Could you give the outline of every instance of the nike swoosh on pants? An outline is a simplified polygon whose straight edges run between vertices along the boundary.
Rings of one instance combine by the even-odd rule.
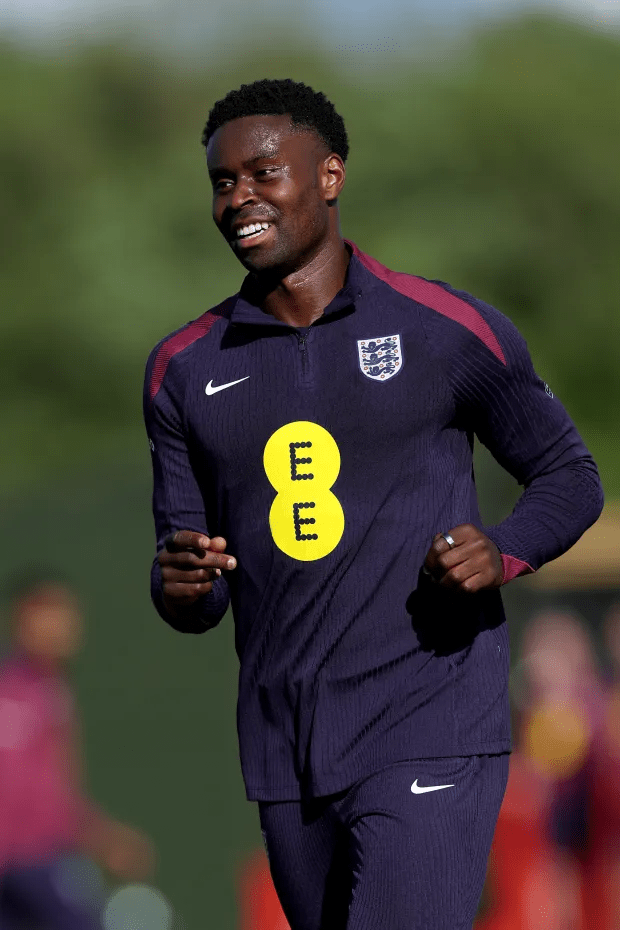
[[[417,784],[417,778],[411,786],[412,793],[419,794],[428,792],[438,790],[449,787],[454,787],[454,785],[445,785],[425,787],[419,787]]]

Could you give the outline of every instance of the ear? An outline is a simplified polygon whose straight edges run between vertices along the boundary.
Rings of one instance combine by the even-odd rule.
[[[329,206],[336,201],[344,185],[346,178],[346,174],[344,164],[339,156],[332,153],[329,157],[324,160],[321,167],[321,179],[324,198],[327,202]]]

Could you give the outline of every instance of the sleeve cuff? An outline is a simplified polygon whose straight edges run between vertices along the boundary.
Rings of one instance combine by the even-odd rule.
[[[218,577],[213,584],[211,591],[201,597],[192,605],[179,612],[179,617],[172,617],[167,611],[163,603],[161,570],[156,557],[153,563],[151,574],[151,599],[158,613],[171,627],[179,632],[200,634],[217,626],[227,611],[230,600],[227,583],[223,576]]]
[[[513,556],[500,553],[502,561],[504,574],[502,585],[506,584],[510,581],[519,576],[527,574],[534,573],[535,569],[526,562]]]

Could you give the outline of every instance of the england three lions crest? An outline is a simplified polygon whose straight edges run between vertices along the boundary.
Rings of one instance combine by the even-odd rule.
[[[360,369],[368,378],[385,381],[397,374],[403,364],[401,344],[399,335],[391,335],[357,341]]]

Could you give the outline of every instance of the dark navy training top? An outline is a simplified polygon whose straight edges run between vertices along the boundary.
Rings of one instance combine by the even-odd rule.
[[[240,668],[237,718],[242,771],[249,800],[284,800],[331,794],[386,765],[410,759],[512,751],[508,687],[509,638],[499,589],[468,595],[434,585],[420,570],[435,534],[468,522],[482,528],[472,466],[474,433],[525,489],[510,517],[485,531],[501,551],[506,581],[537,569],[570,548],[602,512],[603,496],[597,468],[564,407],[534,371],[525,341],[512,323],[496,309],[446,284],[389,270],[345,239],[351,257],[344,286],[312,326],[298,329],[275,319],[252,302],[250,274],[235,295],[161,341],[150,355],[146,371],[144,408],[154,473],[154,511],[158,553],[169,533],[183,529],[224,537],[239,566],[217,579],[211,592],[188,609],[183,623],[169,616],[162,605],[160,565],[153,563],[152,598],[161,617],[178,631],[197,634],[217,625],[231,603]]]

